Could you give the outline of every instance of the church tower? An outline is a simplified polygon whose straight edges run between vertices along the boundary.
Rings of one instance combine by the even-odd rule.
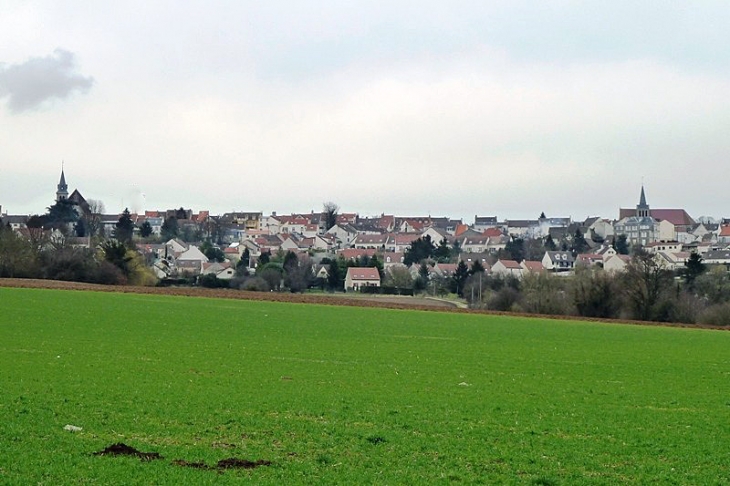
[[[57,186],[56,199],[57,202],[68,199],[68,187],[66,183],[64,171],[62,165],[62,171],[61,175],[60,180]]]
[[[646,201],[645,192],[642,184],[641,190],[640,201],[636,208],[636,216],[641,218],[650,216],[650,208]]]

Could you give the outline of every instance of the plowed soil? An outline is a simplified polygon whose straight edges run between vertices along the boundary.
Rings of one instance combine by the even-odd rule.
[[[296,294],[284,292],[256,292],[227,289],[211,289],[195,287],[157,287],[113,286],[48,280],[0,278],[0,287],[53,289],[145,294],[216,298],[294,303],[345,306],[368,307],[479,314],[499,315],[611,323],[725,330],[730,330],[730,327],[712,326],[697,324],[665,323],[628,320],[600,319],[575,316],[560,316],[512,313],[475,309],[466,309],[457,307],[450,302],[420,297],[390,296],[373,296],[362,294]]]

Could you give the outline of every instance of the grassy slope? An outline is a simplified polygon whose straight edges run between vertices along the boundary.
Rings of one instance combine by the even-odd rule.
[[[728,484],[730,424],[730,333],[722,332],[484,316],[152,296],[0,288],[0,482],[57,484],[82,479],[90,483],[218,483],[249,478],[253,483],[431,483],[438,481],[577,484],[647,483]],[[170,465],[172,459],[213,462],[230,456],[274,461],[274,465],[250,471],[201,471]],[[131,458],[94,457],[89,454],[119,440],[144,451],[158,451],[167,459],[146,464]],[[62,430],[66,423],[85,428],[77,435]]]

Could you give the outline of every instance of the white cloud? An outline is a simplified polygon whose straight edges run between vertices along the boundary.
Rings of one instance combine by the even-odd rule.
[[[45,57],[35,57],[19,64],[8,65],[0,64],[0,98],[8,96],[7,106],[14,114],[34,109],[53,99],[63,99],[75,92],[86,93],[93,84],[93,78],[83,76],[75,72],[75,62],[73,53],[62,49],[56,49],[53,54]]]

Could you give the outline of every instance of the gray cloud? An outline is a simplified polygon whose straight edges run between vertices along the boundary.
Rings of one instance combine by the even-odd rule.
[[[10,65],[0,64],[0,98],[8,97],[7,105],[11,112],[18,113],[37,108],[47,101],[55,98],[64,99],[75,91],[85,93],[90,89],[94,81],[92,77],[86,77],[76,72],[74,53],[61,49],[56,49],[53,54],[45,57],[36,57],[28,59],[25,63]]]

